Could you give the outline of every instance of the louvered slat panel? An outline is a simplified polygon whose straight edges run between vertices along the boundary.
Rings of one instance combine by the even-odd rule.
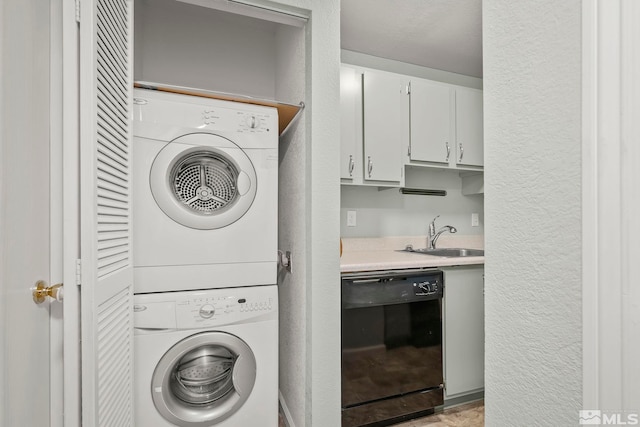
[[[120,85],[115,81],[117,80],[108,70],[103,64],[102,61],[98,61],[97,67],[98,75],[100,75],[105,83],[106,83],[111,87],[117,87]],[[115,93],[118,97],[122,97],[126,98],[127,94],[122,92],[123,91],[119,89],[115,89]]]
[[[116,132],[112,132],[108,126],[104,126],[103,118],[99,116],[103,113],[99,113],[98,120],[99,120],[97,132],[99,148],[99,153],[101,148],[109,151],[104,153],[108,156],[108,152],[114,153],[117,157],[124,161],[128,157],[126,153],[128,153],[128,146],[121,141],[122,135],[120,135]]]
[[[132,328],[132,317],[130,309],[130,300],[132,296],[128,287],[99,306],[98,311],[98,388],[99,408],[98,412],[99,426],[109,427],[130,426],[134,424],[130,418],[132,396],[122,393],[122,390],[131,390],[126,384],[131,381],[130,360],[132,356],[128,345]]]
[[[132,23],[133,0],[83,0],[81,10],[80,40],[81,192],[81,223],[82,285],[81,289],[82,333],[82,425],[89,427],[133,427],[133,270],[131,254],[131,185],[130,158],[132,137],[130,115],[132,96]]]
[[[122,141],[122,139],[126,137],[126,129],[114,121],[113,117],[108,116],[105,112],[111,113],[118,110],[113,110],[109,108],[110,106],[99,101],[99,105],[104,109],[98,113],[98,118],[99,132],[112,144],[117,144]]]
[[[113,156],[109,156],[104,153],[100,145],[98,148],[98,156],[99,168],[101,164],[102,165],[109,166],[112,170],[116,170],[124,174],[126,169],[126,162],[113,158]]]
[[[126,75],[119,66],[122,61],[123,52],[117,42],[117,40],[110,38],[111,34],[100,29],[98,29],[98,45],[97,43],[98,51],[102,57],[99,62],[115,73],[115,77],[120,80],[124,79]]]
[[[109,139],[103,138],[101,134],[97,135],[98,144],[99,144],[97,148],[99,156],[105,156],[100,158],[100,161],[105,162],[109,162],[118,163],[120,168],[127,169],[127,164],[128,164],[126,155],[122,155],[127,153],[125,150],[123,153],[122,149],[115,149],[118,147],[109,146],[104,143]]]
[[[98,39],[102,39],[110,41],[114,44],[113,48],[111,49],[114,55],[120,56],[119,62],[124,62],[124,54],[126,51],[125,40],[121,37],[122,27],[117,21],[109,20],[109,22],[104,23],[107,25],[98,25]]]
[[[127,176],[122,177],[123,173],[118,174],[122,176],[116,176],[115,174],[106,172],[100,168],[100,165],[98,165],[98,179],[101,180],[104,185],[109,185],[108,189],[117,193],[124,194],[125,196],[128,192],[129,181]],[[101,185],[101,188],[105,188],[105,187]]]
[[[114,250],[119,247],[121,248],[124,245],[126,245],[126,240],[120,239],[122,240],[114,239],[112,240],[106,240],[98,242],[98,247],[103,248],[105,249],[103,250]]]
[[[126,81],[126,74],[118,62],[117,55],[113,53],[111,46],[109,41],[99,37],[97,45],[97,50],[99,55],[98,62],[108,74],[112,74],[115,80],[120,81]],[[98,69],[99,73],[102,70]]]
[[[105,88],[99,87],[98,96],[99,101],[109,106],[110,109],[114,111],[118,111],[121,109],[126,109],[126,102],[121,99],[115,96],[115,93],[104,93]],[[116,124],[120,130],[124,130],[126,133],[127,125],[127,118],[122,114],[110,118],[118,120]]]
[[[124,201],[111,198],[103,197],[103,198],[98,206],[104,206],[102,207],[113,208],[129,210],[127,209],[129,208],[128,204]]]
[[[122,242],[127,243],[128,230],[104,230],[102,234],[102,239],[98,241],[98,243],[114,241]]]
[[[134,425],[130,418],[131,410],[130,406],[131,396],[123,395],[122,390],[131,390],[125,384],[131,380],[132,373],[129,369],[131,356],[128,344],[132,326],[131,311],[129,305],[131,296],[129,288],[124,290],[108,300],[98,308],[98,397],[100,402],[98,416],[100,426],[115,426]]]
[[[120,13],[123,11],[117,8],[118,4],[116,2],[111,6],[116,6],[107,11],[103,3],[98,3],[98,9],[106,18],[105,24],[107,24],[106,27],[108,30],[114,28],[115,30],[113,38],[116,38],[124,49],[126,45],[126,39],[121,36],[126,32],[124,26],[124,19],[126,18],[126,14]],[[104,28],[106,26],[101,26]]]
[[[125,1],[108,1],[104,0],[97,3],[97,51],[98,59],[97,88],[98,168],[97,183],[98,209],[97,213],[98,231],[98,242],[110,241],[111,244],[97,244],[97,265],[99,278],[130,266],[129,234],[120,235],[115,245],[111,233],[106,230],[116,224],[123,224],[119,231],[128,230],[130,219],[128,205],[130,188],[129,181],[129,170],[128,117],[127,94],[129,90],[127,83],[128,70],[127,33],[123,18],[128,9]]]
[[[100,223],[96,226],[100,235],[106,235],[104,236],[110,235],[114,232],[121,232],[128,233],[128,228],[125,223],[124,227],[123,224],[104,223]]]

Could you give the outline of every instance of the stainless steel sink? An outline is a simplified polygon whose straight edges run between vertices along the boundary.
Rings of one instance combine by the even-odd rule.
[[[409,244],[403,251],[435,256],[444,257],[463,257],[484,256],[484,250],[477,249],[461,248],[441,248],[431,249],[423,248],[415,249]]]

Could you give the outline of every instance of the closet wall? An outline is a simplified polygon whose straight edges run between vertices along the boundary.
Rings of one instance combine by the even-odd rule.
[[[270,99],[275,98],[276,42],[276,31],[279,24],[253,18],[171,0],[135,0],[134,49],[134,79],[152,82],[197,88]]]
[[[339,0],[316,2],[309,0],[246,0],[240,1],[194,0],[211,7],[203,7],[174,0],[135,0],[135,80],[191,87],[297,104],[303,101],[306,106],[301,118],[280,140],[279,183],[279,248],[292,253],[293,271],[279,270],[278,276],[280,311],[280,400],[291,426],[340,425],[339,306],[339,172],[337,168],[339,148]],[[290,25],[235,14],[215,9],[246,4],[310,17],[308,21]]]

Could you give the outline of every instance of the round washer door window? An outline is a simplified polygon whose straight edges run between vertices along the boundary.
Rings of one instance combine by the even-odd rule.
[[[173,140],[158,153],[152,165],[150,175],[150,185],[153,196],[161,210],[173,220],[187,227],[198,229],[213,229],[225,227],[241,218],[250,208],[256,195],[257,181],[255,170],[250,160],[243,150],[229,140],[220,136],[211,134],[189,134]]]
[[[166,420],[176,425],[186,427],[197,427],[210,426],[227,418],[240,409],[249,396],[255,383],[256,369],[255,356],[246,343],[236,336],[222,332],[203,332],[186,338],[175,345],[163,356],[156,367],[152,380],[151,391],[155,407]]]

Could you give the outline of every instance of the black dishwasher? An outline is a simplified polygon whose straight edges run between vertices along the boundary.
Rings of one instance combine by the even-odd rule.
[[[342,427],[369,426],[385,426],[432,413],[435,407],[443,404],[442,333],[442,315],[443,273],[438,270],[400,270],[392,271],[347,274],[342,276],[341,284],[342,306],[341,314],[342,370]]]

